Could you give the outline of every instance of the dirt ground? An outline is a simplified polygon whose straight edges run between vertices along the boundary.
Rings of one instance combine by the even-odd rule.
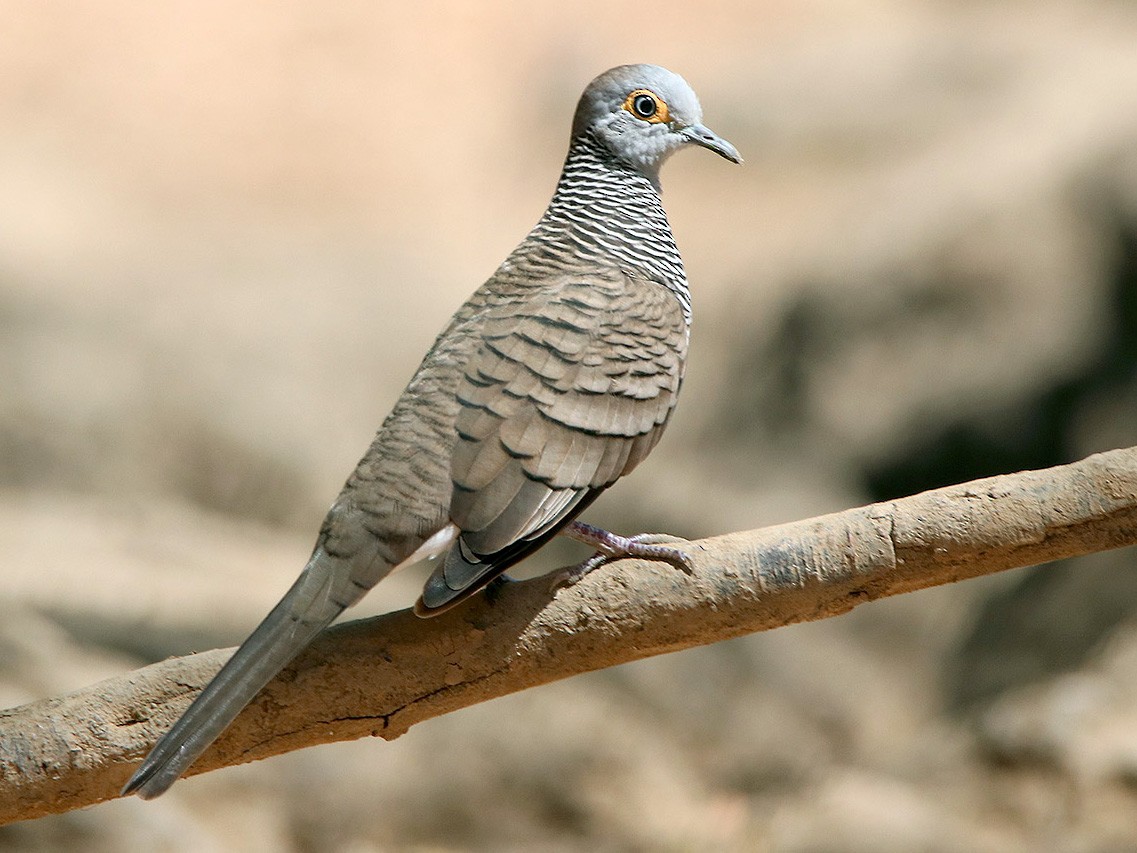
[[[536,221],[557,178],[576,96],[593,75],[619,62],[654,61],[682,73],[702,96],[707,124],[739,146],[742,169],[699,151],[678,155],[664,170],[665,201],[693,284],[696,318],[682,404],[654,457],[589,510],[586,519],[619,531],[662,530],[690,537],[764,526],[985,475],[1056,464],[1137,440],[1137,7],[1112,0],[1010,2],[580,2],[564,8],[513,2],[470,4],[65,4],[54,0],[0,5],[0,687],[0,708],[59,694],[166,656],[238,643],[281,594],[303,564],[324,511],[444,320]],[[184,781],[156,802],[121,801],[0,829],[0,850],[307,851],[438,850],[1137,851],[1137,557],[1131,549],[869,604],[851,614],[577,678],[433,720],[397,739],[321,747]],[[359,614],[410,606],[423,575],[411,571],[380,585]],[[559,542],[525,568],[538,573],[580,556]]]

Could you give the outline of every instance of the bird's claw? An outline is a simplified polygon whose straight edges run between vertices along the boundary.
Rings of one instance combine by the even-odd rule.
[[[694,575],[694,564],[689,555],[674,544],[688,542],[681,538],[667,535],[646,533],[625,537],[579,522],[573,522],[564,532],[571,537],[597,548],[596,553],[582,562],[556,572],[553,580],[552,591],[573,585],[594,570],[610,562],[626,558],[664,562],[689,575]]]

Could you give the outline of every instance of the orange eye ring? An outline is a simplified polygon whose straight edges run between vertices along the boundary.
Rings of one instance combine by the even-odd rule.
[[[652,91],[644,89],[638,89],[630,92],[622,106],[626,110],[638,119],[651,123],[663,123],[669,121],[669,112],[667,104]]]

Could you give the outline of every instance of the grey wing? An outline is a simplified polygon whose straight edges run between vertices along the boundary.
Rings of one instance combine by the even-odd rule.
[[[485,319],[481,344],[466,368],[458,390],[457,440],[451,466],[453,488],[449,516],[461,533],[440,567],[430,576],[416,610],[428,616],[453,606],[544,543],[610,485],[642,461],[658,441],[676,401],[685,362],[689,326],[676,296],[659,284],[614,273],[608,276],[573,277],[533,290],[523,302],[495,306]]]

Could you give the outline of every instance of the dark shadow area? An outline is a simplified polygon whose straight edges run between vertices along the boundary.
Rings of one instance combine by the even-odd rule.
[[[1034,395],[988,411],[966,412],[886,463],[865,471],[865,488],[874,500],[886,500],[954,483],[1026,469],[1042,468],[1062,464],[1084,455],[1086,448],[1077,433],[1094,408],[1111,399],[1132,396],[1137,388],[1137,221],[1116,215],[1107,220],[1116,230],[1106,323],[1100,331],[1098,352],[1081,373]],[[1080,666],[1121,621],[1137,610],[1137,554],[1129,550],[1060,562],[1026,574],[1021,582],[994,595],[979,607],[972,630],[948,666],[945,683],[948,704],[961,711],[1011,688]]]
[[[1085,363],[1017,394],[928,416],[923,428],[879,461],[862,458],[854,448],[835,449],[825,423],[827,377],[861,347],[901,340],[902,331],[965,329],[982,320],[984,283],[948,274],[863,293],[860,298],[818,282],[801,286],[800,295],[763,337],[739,342],[724,387],[720,411],[704,438],[718,448],[727,447],[744,469],[780,452],[801,457],[801,467],[830,465],[847,457],[853,465],[836,475],[854,477],[865,500],[884,501],[979,478],[1064,464],[1096,451],[1133,444],[1137,418],[1128,402],[1137,403],[1137,220],[1118,209],[1109,209],[1095,217],[1113,250],[1106,263],[1108,282],[1086,293],[1085,299],[1107,299]],[[944,665],[945,704],[959,712],[1011,688],[1079,667],[1122,620],[1137,610],[1137,560],[1129,550],[1087,559],[1066,561],[1022,574],[1022,580],[975,604],[973,625]]]
[[[1131,389],[1137,382],[1137,223],[1114,215],[1116,251],[1111,278],[1110,307],[1104,314],[1110,324],[1101,329],[1098,352],[1079,375],[1045,389],[1034,397],[1012,401],[1008,405],[985,412],[969,412],[929,433],[926,439],[883,464],[865,470],[864,485],[873,500],[888,500],[955,483],[1020,470],[1048,467],[1073,461],[1081,453],[1074,438],[1080,413],[1100,399]]]

